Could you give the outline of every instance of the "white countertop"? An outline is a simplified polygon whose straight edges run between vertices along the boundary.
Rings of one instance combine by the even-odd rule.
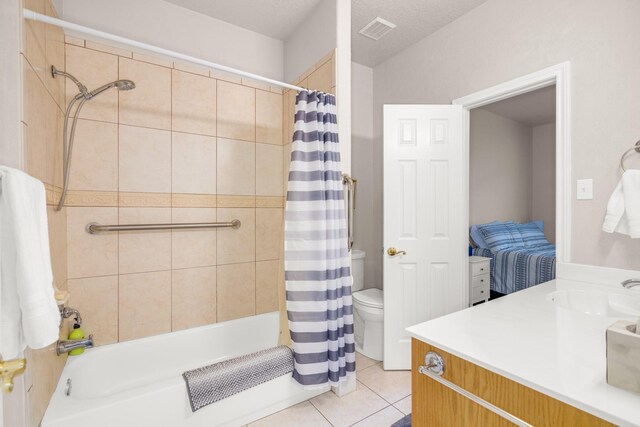
[[[609,317],[585,314],[556,306],[555,302],[547,300],[547,295],[557,290],[586,289],[612,291],[611,287],[564,280],[555,280],[516,293],[417,325],[406,329],[411,336],[494,372],[611,422],[623,426],[640,426],[640,395],[610,386],[606,382],[606,351],[605,330],[619,319]],[[639,293],[622,289],[615,292],[630,292]]]

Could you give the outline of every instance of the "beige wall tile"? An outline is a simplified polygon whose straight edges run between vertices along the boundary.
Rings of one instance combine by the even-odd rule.
[[[283,195],[286,196],[288,185],[288,178],[290,166],[290,161],[292,149],[292,144],[288,144],[283,147]]]
[[[216,322],[216,267],[203,267],[178,270],[172,271],[172,330],[175,331],[210,324]]]
[[[23,60],[23,75],[24,87],[22,121],[26,124],[24,138],[24,171],[46,183],[54,184],[54,170],[56,143],[56,121],[58,108],[29,63]]]
[[[256,210],[256,259],[260,261],[263,260],[271,260],[278,259],[280,256],[282,242],[283,224],[283,209],[275,208],[260,208]]]
[[[334,81],[334,61],[328,61],[311,73],[308,78],[308,87],[314,90],[319,91],[330,93],[332,92],[332,88],[335,86]]]
[[[133,52],[133,59],[144,62],[169,68],[173,68],[173,63],[172,59],[164,58],[160,56],[149,55]]]
[[[90,120],[78,119],[72,156],[74,161],[70,172],[69,189],[76,190],[118,191],[118,124],[102,122]]]
[[[216,229],[196,229],[192,230],[172,230],[172,268],[175,269],[216,265],[216,237],[217,233]],[[216,208],[174,208],[172,211],[172,222],[176,223],[197,222],[216,222]]]
[[[209,76],[209,69],[198,65],[189,63],[174,61],[173,66],[176,70],[178,70],[191,73],[196,74],[203,76]]]
[[[255,262],[217,266],[217,321],[219,322],[254,315],[255,313]]]
[[[256,263],[256,314],[266,313],[278,310],[278,269],[280,261],[276,260],[272,261],[262,261]],[[283,282],[281,286],[285,286]]]
[[[256,144],[251,142],[218,138],[217,143],[217,194],[240,195],[255,195],[255,174]]]
[[[118,79],[118,57],[110,54],[66,44],[65,52],[66,56],[66,71],[72,74],[91,90]],[[118,123],[118,90],[111,89],[85,103],[81,111],[80,117],[90,119]],[[67,103],[79,92],[77,87],[70,79],[65,79],[66,85]]]
[[[171,193],[171,133],[168,131],[120,125],[119,130],[119,191],[142,192],[152,192]]]
[[[65,109],[65,83],[63,78],[54,78],[49,71],[52,64],[58,69],[65,70],[65,50],[64,33],[62,29],[58,27],[50,25],[45,25],[45,52],[46,68],[42,74],[44,78],[44,82],[49,92],[60,107]],[[50,2],[45,0],[45,10],[47,16],[57,17]]]
[[[232,83],[241,84],[242,82],[241,77],[236,74],[234,74],[219,70],[211,69],[209,72],[210,77]]]
[[[141,231],[119,232],[119,274],[167,270],[171,269],[171,230],[159,230],[157,231]],[[119,212],[119,224],[144,224],[171,223],[171,208],[124,208],[120,207]]]
[[[80,38],[73,37],[68,35],[65,35],[65,43],[81,47],[85,47],[85,40]]]
[[[183,194],[173,193],[171,203],[172,201],[172,207],[179,208],[215,208],[217,205],[217,195],[187,194]]]
[[[248,87],[222,81],[217,81],[217,135],[224,138],[240,139],[247,141],[255,141],[256,118],[255,113],[256,100],[255,89]]]
[[[256,195],[261,196],[279,196],[283,195],[283,177],[282,173],[283,167],[283,150],[282,146],[278,146],[258,143],[256,146]]]
[[[271,144],[282,145],[283,133],[282,127],[283,123],[282,119],[283,115],[283,99],[282,95],[277,94],[260,90],[256,90],[256,141]]]
[[[193,133],[214,136],[216,135],[216,81],[210,78],[176,70],[172,70],[172,130],[175,131]]]
[[[229,221],[236,219],[241,221],[240,229],[222,228],[217,231],[217,265],[255,261],[255,240],[256,236],[255,223],[255,208],[218,208],[217,213],[218,221],[223,222]]]
[[[171,207],[172,203],[172,195],[169,193],[143,193],[123,192],[119,192],[117,204],[121,207]]]
[[[45,81],[46,65],[46,47],[45,24],[43,23],[25,19],[23,29],[23,37],[22,52],[28,61],[38,72],[38,76],[41,81]],[[36,11],[43,14],[45,13],[45,7],[44,2],[37,2]]]
[[[81,279],[74,279],[69,281],[69,306],[79,310],[83,319],[82,328],[86,334],[93,334],[96,345],[110,344],[118,341],[118,276],[103,276]]]
[[[79,278],[110,275],[118,274],[118,233],[111,233],[89,234],[85,229],[87,224],[93,222],[104,224],[117,224],[118,218],[118,209],[106,207],[69,207],[67,210],[68,278]]]
[[[119,275],[119,341],[123,341],[170,332],[171,328],[171,272],[167,271]]]
[[[172,132],[172,166],[171,170],[172,180],[172,192],[179,193],[216,194],[216,138],[193,134]]]
[[[128,91],[119,91],[119,119],[121,124],[125,124],[148,127],[158,129],[171,129],[171,70],[164,67],[124,58],[119,58],[119,78],[131,80],[136,84],[136,88]]]
[[[86,40],[85,44],[86,48],[103,52],[127,58],[132,58],[132,51],[126,49],[95,42],[90,40]]]
[[[244,196],[222,195],[217,195],[217,207],[239,208],[242,207],[256,207],[256,196]]]
[[[67,225],[67,209],[65,208],[57,212],[53,206],[47,206],[47,216],[49,232],[49,239],[51,259],[55,286],[60,289],[65,289],[67,280]]]

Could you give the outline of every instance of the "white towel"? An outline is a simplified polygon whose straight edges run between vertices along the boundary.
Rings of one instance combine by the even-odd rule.
[[[0,353],[4,359],[19,357],[26,346],[36,349],[45,347],[57,340],[59,335],[60,315],[54,296],[53,279],[50,256],[45,190],[41,182],[20,171],[0,165],[1,194],[0,198],[0,308],[2,317],[0,319]]]
[[[640,170],[635,169],[624,172],[622,177],[613,192],[609,200],[606,214],[603,225],[603,231],[610,233],[616,232],[628,235],[632,238],[640,238]]]

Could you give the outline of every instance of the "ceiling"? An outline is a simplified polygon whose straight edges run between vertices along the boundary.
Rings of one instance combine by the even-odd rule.
[[[318,4],[322,0],[195,0],[165,0],[165,1],[238,26],[276,39],[285,40]]]
[[[352,60],[366,66],[373,67],[448,24],[486,1],[481,0],[352,0]],[[358,34],[360,29],[378,16],[398,26],[377,42]]]
[[[554,122],[556,114],[555,101],[556,93],[555,85],[540,89],[500,101],[481,107],[483,109],[498,115],[512,119],[525,125],[533,127]]]

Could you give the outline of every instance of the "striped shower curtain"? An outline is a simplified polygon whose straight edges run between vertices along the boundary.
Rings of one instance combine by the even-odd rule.
[[[355,353],[350,270],[344,200],[337,129],[335,97],[325,93],[302,91],[297,95],[295,121],[285,214],[285,271],[287,312],[294,353],[294,379],[305,388],[314,389],[328,384],[336,385],[355,371]]]

